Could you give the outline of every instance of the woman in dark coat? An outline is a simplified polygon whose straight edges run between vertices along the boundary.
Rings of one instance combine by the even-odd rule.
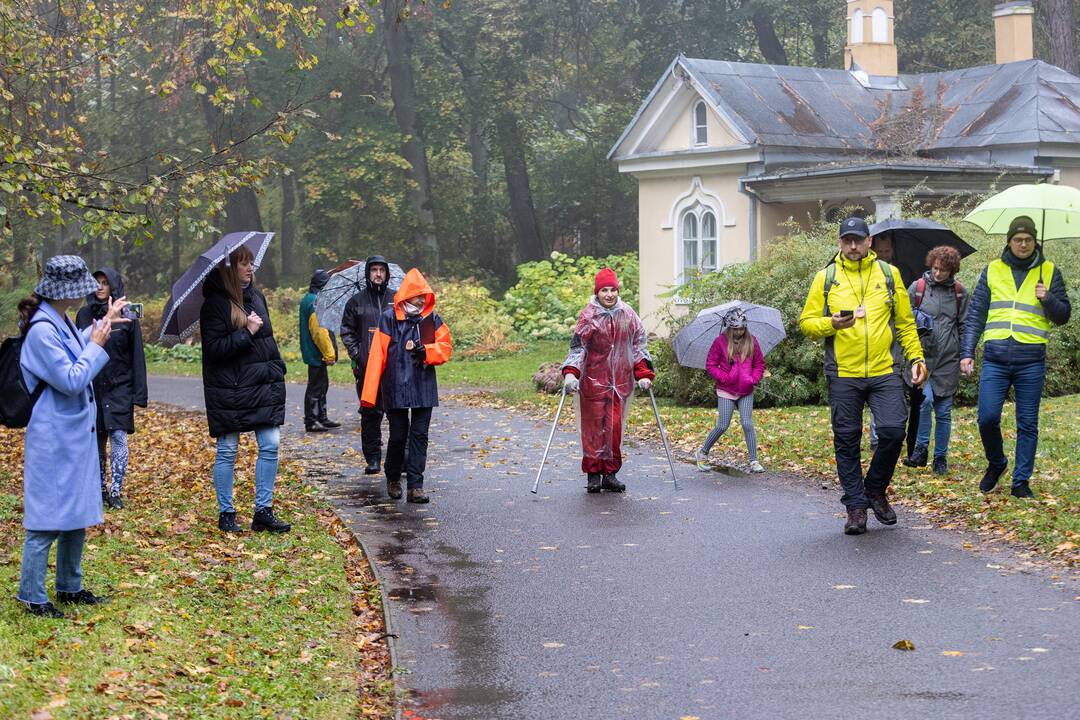
[[[255,470],[255,510],[251,526],[254,531],[288,532],[290,525],[275,517],[272,509],[273,491],[278,465],[280,430],[285,414],[285,366],[274,339],[266,299],[254,284],[254,259],[251,251],[242,245],[208,274],[203,286],[204,300],[200,315],[204,396],[210,435],[217,439],[217,453],[213,474],[219,507],[218,528],[225,532],[240,532],[233,503],[234,468],[240,432],[254,432],[259,449]]]
[[[135,431],[134,420],[134,406],[147,407],[146,366],[139,320],[134,319],[129,324],[115,325],[104,349],[109,356],[109,362],[93,381],[97,410],[96,430],[103,500],[111,509],[123,508],[122,490],[128,464],[128,449],[127,436]],[[92,274],[99,284],[98,291],[87,296],[87,304],[77,313],[76,324],[79,329],[89,328],[95,320],[100,320],[108,313],[110,297],[114,301],[125,296],[122,277],[115,269],[103,268]],[[107,453],[107,443],[112,454]]]

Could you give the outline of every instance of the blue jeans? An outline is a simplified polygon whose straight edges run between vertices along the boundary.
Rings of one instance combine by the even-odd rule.
[[[1045,377],[1045,361],[1014,366],[983,360],[982,364],[979,386],[978,409],[978,425],[986,458],[991,468],[1004,468],[1008,462],[1004,452],[1000,423],[1002,411],[1010,386],[1014,389],[1016,404],[1016,455],[1012,477],[1013,487],[1029,480],[1032,474],[1038,439],[1038,417],[1040,400]]]
[[[280,440],[280,429],[275,425],[254,430],[259,450],[255,467],[255,510],[271,507],[273,499],[273,492],[278,466],[278,455]],[[233,494],[234,469],[240,433],[230,433],[217,438],[217,452],[213,470],[213,478],[219,506],[219,512],[234,512]]]
[[[924,399],[921,408],[916,446],[922,448],[928,448],[929,444],[932,420],[936,421],[936,427],[934,435],[934,447],[933,458],[946,458],[951,434],[951,412],[953,404],[953,396],[941,397],[935,396],[929,382],[924,387]]]
[[[56,591],[78,593],[82,588],[81,560],[85,539],[85,528],[66,531],[37,531],[27,530],[23,553],[20,582],[17,599],[24,602],[39,604],[47,602],[46,577],[50,549],[54,541],[57,541],[56,567]]]

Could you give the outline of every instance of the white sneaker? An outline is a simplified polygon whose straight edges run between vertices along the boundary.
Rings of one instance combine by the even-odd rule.
[[[766,471],[764,467],[756,460],[749,462],[749,471],[756,474],[759,473],[765,473]]]
[[[694,452],[694,460],[699,471],[706,472],[713,470],[711,464],[708,460],[708,457],[700,449]]]

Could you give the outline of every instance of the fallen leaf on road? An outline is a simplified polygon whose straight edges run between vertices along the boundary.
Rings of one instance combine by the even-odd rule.
[[[838,585],[832,585],[833,589],[840,590],[854,589],[857,586],[844,584],[840,584]]]
[[[905,599],[901,602],[912,604],[925,604],[930,601],[923,599],[918,599],[908,598],[910,599]]]
[[[905,651],[914,651],[915,647],[913,643],[906,639],[904,640],[900,640],[893,644],[892,647],[893,649]]]
[[[947,650],[940,653],[944,656],[957,657],[964,656],[964,652],[952,650]]]
[[[806,630],[815,629],[814,626],[799,625],[797,628],[798,630],[802,631]]]
[[[564,644],[556,642],[547,642],[543,643],[543,647],[548,648],[559,648],[564,647]]]

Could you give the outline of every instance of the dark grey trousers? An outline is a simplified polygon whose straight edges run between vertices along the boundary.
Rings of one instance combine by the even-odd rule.
[[[891,480],[902,449],[908,412],[905,400],[904,383],[898,373],[870,378],[827,377],[838,478],[844,491],[841,501],[848,509],[869,508],[867,492],[884,492]],[[861,461],[861,439],[864,408],[868,404],[875,419],[878,442],[864,479]]]

